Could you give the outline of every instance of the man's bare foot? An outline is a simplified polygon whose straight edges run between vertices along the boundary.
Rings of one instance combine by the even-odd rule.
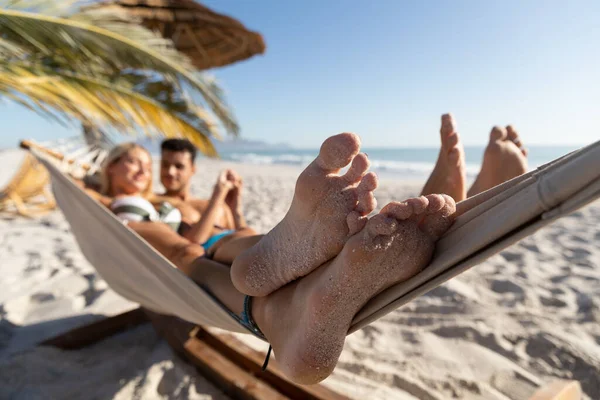
[[[436,165],[422,191],[422,195],[437,193],[441,193],[449,195],[457,202],[464,200],[466,197],[466,176],[464,148],[456,129],[456,124],[452,114],[444,114],[442,117],[442,123],[440,131],[441,137],[441,148]]]
[[[365,216],[375,209],[376,203],[372,192],[377,186],[377,179],[374,173],[367,173],[369,162],[365,154],[359,154],[360,142],[358,136],[350,133],[343,133],[327,139],[321,147],[319,156],[302,172],[297,181],[293,200],[290,208],[284,219],[255,245],[237,257],[231,268],[231,276],[234,286],[243,293],[254,296],[265,296],[292,281],[307,274],[334,257],[340,252],[349,236],[359,231],[366,222]],[[352,165],[344,175],[338,175],[341,168],[347,166],[351,161]]]
[[[276,357],[285,374],[291,379],[302,384],[314,384],[326,378],[333,370],[341,353],[353,316],[374,296],[394,284],[412,277],[428,264],[434,249],[434,242],[452,225],[456,204],[448,195],[430,195],[397,203],[390,203],[378,214],[370,219],[363,230],[351,237],[336,258],[303,278],[265,297],[254,299],[253,317],[273,348]]]
[[[513,178],[523,174],[527,171],[527,151],[523,146],[517,133],[511,125],[505,128],[496,126],[491,130],[489,143],[485,151],[481,170],[472,186],[467,193],[467,198],[487,190]]]

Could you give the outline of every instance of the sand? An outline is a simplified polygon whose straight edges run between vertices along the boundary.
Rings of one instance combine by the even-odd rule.
[[[526,399],[539,385],[558,379],[578,379],[589,399],[600,399],[600,201],[559,221],[460,276],[348,337],[338,367],[323,384],[354,399]],[[111,291],[81,254],[59,210],[35,220],[5,217],[0,219],[0,398],[23,399],[164,399],[168,398],[213,399],[228,398],[173,354],[146,324],[79,351],[64,351],[34,345],[40,341],[80,325],[137,307]],[[244,208],[249,224],[264,233],[281,219],[291,203],[295,179],[301,170],[291,166],[258,166],[201,160],[192,192],[207,197],[220,169],[233,166],[245,181]],[[418,194],[421,184],[401,178],[386,178],[376,192],[380,206]],[[23,154],[18,151],[1,152],[0,186],[10,178]],[[249,335],[236,335],[254,347],[265,350],[264,344]]]

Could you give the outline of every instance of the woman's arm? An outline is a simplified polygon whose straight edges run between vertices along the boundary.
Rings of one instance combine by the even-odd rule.
[[[106,207],[110,207],[111,204],[113,200],[113,198],[103,195],[96,191],[92,189],[86,188],[84,188],[84,191],[91,197],[99,202]]]
[[[233,185],[227,178],[227,171],[223,171],[220,175],[214,189],[205,212],[197,223],[193,224],[188,231],[183,234],[184,237],[195,243],[205,243],[210,237],[216,221],[220,213],[220,210],[229,191]]]

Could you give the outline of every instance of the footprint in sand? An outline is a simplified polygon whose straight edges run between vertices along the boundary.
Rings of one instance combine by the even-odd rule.
[[[569,273],[565,275],[560,275],[554,276],[550,278],[550,281],[555,284],[561,283],[570,277]]]
[[[30,298],[31,301],[38,304],[47,302],[55,300],[57,298],[51,293],[43,292],[39,292],[31,295]]]
[[[542,305],[547,307],[562,308],[567,306],[567,303],[555,297],[548,297],[540,296],[539,298]]]
[[[518,357],[514,350],[514,344],[506,338],[492,331],[486,332],[482,332],[480,328],[468,325],[456,326],[443,326],[430,332],[439,337],[446,339],[464,339],[471,343],[476,344],[508,359],[513,361],[518,360]]]
[[[587,294],[573,289],[574,294],[575,292],[577,306],[578,308],[578,313],[584,314],[588,313],[596,308],[596,306],[593,298]]]
[[[580,260],[574,263],[575,266],[584,268],[589,269],[595,269],[595,267],[592,261],[585,259],[587,260]]]
[[[585,259],[591,255],[592,253],[588,250],[584,248],[579,247],[575,247],[573,248],[567,248],[567,251],[571,253],[572,254],[567,254],[566,253],[565,258],[571,261],[577,261],[575,260]]]
[[[422,305],[415,307],[414,312],[421,314],[464,314],[468,313],[468,305],[464,303],[459,303],[455,304],[439,304],[441,305],[432,304]]]
[[[495,292],[500,294],[511,293],[520,295],[524,295],[524,290],[518,285],[512,281],[506,280],[495,279],[490,282],[490,289]]]
[[[600,375],[600,365],[594,355],[589,353],[584,349],[579,347],[575,342],[571,343],[545,332],[539,332],[537,334],[524,338],[526,340],[525,351],[531,358],[531,367],[543,374],[549,374],[568,377],[579,381],[584,391],[588,393],[593,393],[597,392],[598,378]]]
[[[457,301],[463,298],[460,294],[452,290],[445,285],[437,287],[425,294],[426,297],[432,297],[442,299],[448,301]]]
[[[411,316],[407,317],[402,316],[398,317],[391,317],[390,322],[394,324],[403,326],[414,327],[430,326],[436,324],[440,322],[440,318],[434,318],[430,316]]]
[[[523,254],[521,253],[514,252],[508,251],[503,251],[499,254],[508,262],[522,262],[523,258]]]
[[[526,250],[536,253],[541,253],[541,251],[538,246],[534,243],[530,244],[526,243],[521,243],[518,245]]]
[[[588,242],[589,241],[585,239],[580,236],[576,235],[571,235],[569,238],[570,241],[580,243],[587,244]]]
[[[361,329],[360,333],[364,336],[364,340],[368,341],[369,345],[369,347],[373,347],[373,346],[377,340],[377,338],[381,337],[382,333],[382,331],[378,328],[374,326],[370,325],[368,325]]]

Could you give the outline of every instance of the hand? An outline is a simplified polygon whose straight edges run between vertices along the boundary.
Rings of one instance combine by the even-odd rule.
[[[228,177],[230,171],[228,170],[224,170],[226,171],[221,171],[217,180],[217,183],[215,184],[215,188],[214,190],[219,193],[228,193],[234,188],[234,184]]]
[[[242,180],[240,176],[234,171],[230,169],[228,177],[233,183],[234,187],[228,194],[225,200],[225,202],[229,207],[232,211],[237,211],[241,206],[241,202]]]

